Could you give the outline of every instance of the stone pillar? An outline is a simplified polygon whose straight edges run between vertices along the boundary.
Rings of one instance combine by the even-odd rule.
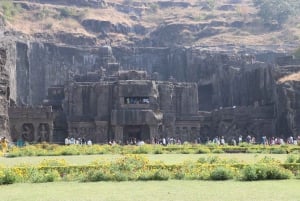
[[[67,126],[68,124],[68,137],[75,135],[71,132],[73,132],[72,129],[72,122],[68,121]]]
[[[115,141],[119,143],[119,142],[123,142],[123,127],[121,126],[116,126],[115,129]]]
[[[150,131],[150,140],[155,137],[161,137],[157,135],[160,133],[158,133],[158,129],[157,125],[149,125]]]
[[[95,133],[96,131],[96,143],[107,143],[108,141],[108,122],[106,121],[95,121],[96,128]]]
[[[53,128],[54,130],[53,126],[53,122],[50,122],[49,125],[49,142],[52,143],[53,141]]]
[[[179,125],[178,127],[177,125],[175,133],[175,137],[176,139],[180,139],[181,137],[182,129]]]
[[[34,132],[34,142],[37,142],[38,138],[39,127],[40,123],[38,122],[33,122]]]

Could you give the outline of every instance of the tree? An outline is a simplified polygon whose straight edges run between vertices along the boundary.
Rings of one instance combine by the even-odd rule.
[[[265,1],[259,0],[254,0],[254,4],[259,8],[258,14],[264,21],[265,22],[269,23],[273,23],[274,21],[280,24],[284,23],[290,16],[294,14],[294,9],[292,6],[292,0],[291,2],[283,0],[263,0]]]
[[[300,59],[300,47],[296,49],[294,53],[295,58]]]

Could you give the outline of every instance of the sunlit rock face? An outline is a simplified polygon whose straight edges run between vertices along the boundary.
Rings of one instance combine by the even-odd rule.
[[[0,48],[0,96],[0,136],[3,137],[10,139],[9,130],[9,126],[8,109],[10,96],[9,79],[9,71],[6,66],[7,56],[6,50],[2,48]]]

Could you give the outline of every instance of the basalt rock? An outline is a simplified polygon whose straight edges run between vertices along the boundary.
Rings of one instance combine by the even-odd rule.
[[[78,82],[102,82],[100,77],[105,77],[110,82],[114,80],[119,76],[120,80],[127,80],[127,74],[122,74],[122,71],[131,70],[145,70],[153,81],[188,82],[196,83],[197,93],[197,99],[190,100],[198,104],[191,104],[187,101],[178,105],[183,109],[177,110],[176,118],[180,119],[184,112],[192,113],[200,111],[201,116],[194,119],[194,114],[189,116],[191,122],[200,122],[201,128],[197,131],[202,136],[224,135],[229,138],[248,134],[259,137],[262,133],[269,136],[278,135],[296,135],[298,121],[296,104],[298,88],[296,82],[282,85],[277,83],[278,78],[291,73],[297,72],[297,68],[291,65],[294,60],[280,62],[289,65],[279,67],[276,63],[279,54],[268,50],[263,50],[243,47],[239,49],[234,46],[176,48],[178,47],[126,47],[122,46],[114,47],[107,46],[87,48],[83,47],[60,46],[50,43],[39,43],[35,42],[27,43],[17,42],[15,47],[18,60],[15,65],[15,75],[17,82],[11,89],[15,94],[17,105],[31,105],[36,106],[42,104],[47,94],[48,88],[54,85],[63,85],[72,79]],[[176,106],[166,104],[169,96],[173,96],[171,92],[175,90],[178,97],[195,97],[193,92],[186,90],[182,92],[179,84],[176,89],[172,89],[167,85],[158,85],[160,96],[160,107],[167,111],[162,121],[166,127],[167,133],[192,133],[189,131],[185,131],[183,126],[176,130],[174,115],[170,115]],[[143,117],[133,113],[129,115],[125,112],[110,119],[116,122],[124,122],[120,116],[128,115],[133,118],[149,118],[150,113],[145,113]],[[99,120],[108,118],[111,114],[103,107],[96,113]],[[92,91],[96,89],[82,86],[85,92],[77,97],[94,97]],[[150,79],[143,74],[137,74],[130,71],[135,80]],[[108,95],[113,92],[104,85],[98,88],[103,93]],[[83,103],[90,108],[92,104],[88,101]],[[54,139],[61,139],[54,131]],[[66,129],[65,123],[57,129]],[[95,110],[90,109],[88,113],[94,114]],[[116,62],[120,64],[122,69],[117,68]],[[190,140],[191,138],[188,134],[184,139]],[[80,110],[77,106],[73,111]],[[75,117],[74,122],[79,122]],[[68,117],[60,117],[64,120]]]
[[[1,48],[0,49],[0,133],[1,137],[5,137],[10,140],[9,129],[9,125],[8,110],[10,94],[9,81],[9,72],[6,65],[7,57],[7,53],[5,49]]]

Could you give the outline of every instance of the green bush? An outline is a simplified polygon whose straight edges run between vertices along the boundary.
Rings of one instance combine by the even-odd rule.
[[[58,166],[67,166],[68,164],[65,159],[44,159],[43,161],[39,163],[39,166],[46,167],[46,166],[48,167],[55,166],[53,167]]]
[[[286,160],[285,163],[297,163],[298,160],[300,160],[300,157],[299,157],[295,155],[289,155]]]
[[[210,173],[210,179],[213,180],[228,180],[233,178],[233,174],[231,170],[225,167],[219,166],[221,167],[217,167],[211,171],[213,172]]]
[[[85,175],[84,174],[80,180],[82,182],[93,182],[104,181],[108,181],[112,179],[111,176],[102,170],[89,170]]]
[[[168,180],[170,178],[170,174],[169,171],[160,169],[161,170],[158,170],[154,173],[153,178],[153,180]]]
[[[128,181],[129,179],[128,175],[126,173],[120,172],[116,172],[115,174],[114,172],[112,179],[116,181]]]
[[[37,169],[33,168],[35,169],[31,169],[29,177],[29,181],[32,183],[40,183],[53,182],[59,179],[60,179],[60,175],[57,170],[41,171]]]
[[[278,148],[271,148],[270,151],[271,154],[284,154],[288,153],[287,149],[285,148],[280,148],[282,147]]]
[[[271,180],[276,179],[276,180],[279,179],[290,179],[292,176],[293,175],[292,172],[281,167],[277,166],[272,166],[270,167],[271,166],[267,167],[266,174],[267,175],[266,178],[267,179]]]
[[[156,154],[163,154],[163,152],[162,148],[159,148],[157,147],[155,148],[153,153]]]
[[[10,20],[15,16],[22,11],[22,10],[19,4],[14,4],[12,1],[8,0],[2,0],[0,3],[0,9],[2,10],[3,14],[5,20]]]
[[[222,161],[220,157],[216,156],[211,156],[207,157],[203,157],[199,158],[197,162],[201,163],[205,163],[212,164],[221,163],[221,161]]]
[[[9,169],[6,169],[3,171],[0,170],[0,185],[5,184],[11,184],[15,183],[17,179],[16,180],[16,176],[13,171]]]
[[[149,147],[142,145],[143,146],[138,146],[138,148],[133,151],[133,154],[148,154],[152,151],[149,149]]]
[[[256,168],[253,164],[252,166],[246,166],[242,171],[240,178],[240,180],[247,181],[253,181],[258,180],[257,171],[256,173]]]
[[[292,177],[292,172],[279,166],[277,166],[273,164],[255,164],[253,165],[249,165],[244,168],[241,173],[240,180],[246,181],[263,180],[286,179],[288,179]]]
[[[74,10],[69,8],[67,8],[63,7],[65,8],[61,8],[59,9],[60,15],[61,17],[66,18],[70,17],[74,14]]]
[[[222,147],[222,150],[226,153],[247,153],[245,152],[249,149],[247,147],[243,147],[231,146],[224,146],[226,147]]]
[[[137,180],[146,181],[153,180],[154,176],[154,172],[152,171],[144,171],[140,173],[137,179]]]
[[[296,49],[294,53],[295,58],[300,59],[300,47]],[[300,143],[299,144],[300,146]]]
[[[185,178],[185,174],[184,171],[180,170],[176,172],[175,171],[174,177],[175,179],[180,180],[184,179]]]
[[[124,171],[133,172],[137,171],[141,169],[148,164],[149,164],[149,160],[146,158],[142,156],[138,155],[127,155],[127,156],[117,159],[117,161],[112,163],[111,164],[111,171],[114,172]]]
[[[180,152],[182,154],[191,154],[191,150],[187,148],[183,148]]]
[[[296,180],[297,179],[300,179],[300,171],[297,171],[295,175]]]
[[[211,152],[209,148],[205,147],[199,147],[201,148],[197,149],[196,154],[207,154]]]
[[[218,154],[223,153],[225,152],[221,149],[217,148],[218,149],[214,149],[213,148],[212,153]]]
[[[258,161],[259,163],[274,164],[280,164],[280,161],[268,156],[265,156],[265,157],[261,159]]]
[[[265,22],[271,22],[275,21],[279,23],[280,24],[286,22],[289,17],[295,13],[294,7],[293,6],[289,0],[281,1],[283,0],[263,0],[265,1],[259,0],[254,0],[254,4],[259,8],[258,14],[264,21]]]
[[[169,171],[167,170],[159,169],[161,170],[157,170],[153,172],[154,171],[145,171],[140,174],[137,179],[140,180],[144,181],[155,180],[167,180],[169,179],[171,175]]]

